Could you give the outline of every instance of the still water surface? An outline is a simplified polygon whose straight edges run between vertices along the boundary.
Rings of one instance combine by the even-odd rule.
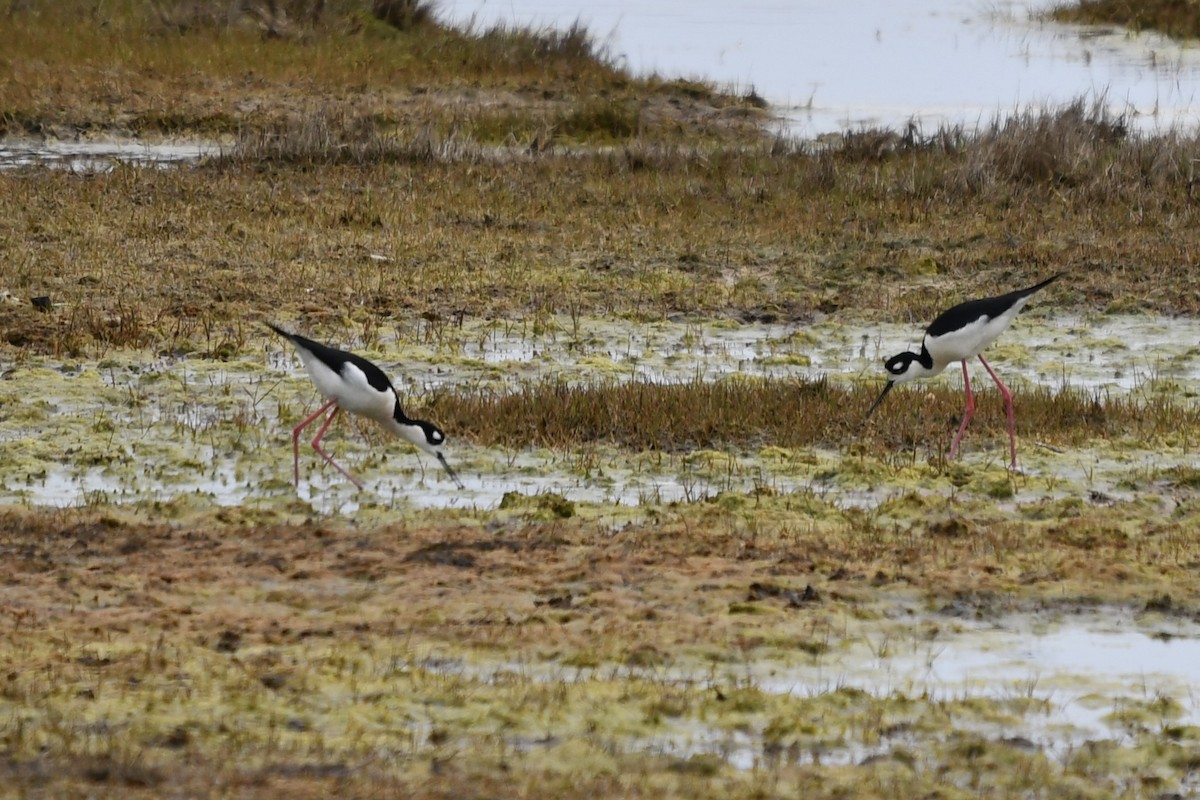
[[[960,125],[970,129],[1021,110],[1057,107],[1074,101],[1099,102],[1142,132],[1195,128],[1200,119],[1200,48],[1152,34],[1135,35],[1111,26],[1070,26],[1045,22],[1039,17],[1055,0],[800,0],[733,4],[719,0],[600,0],[586,5],[575,0],[441,0],[441,14],[454,25],[480,28],[498,24],[567,27],[581,21],[620,63],[637,73],[710,80],[743,94],[753,91],[770,102],[780,130],[791,137],[814,138],[840,131],[874,127],[902,130],[911,123],[927,135],[943,125]],[[134,142],[46,143],[0,142],[0,169],[37,163],[91,172],[109,170],[116,163],[159,167],[192,162],[218,151],[214,143],[146,144]]]
[[[1078,98],[1103,99],[1116,113],[1125,113],[1141,131],[1194,125],[1200,117],[1196,94],[1200,72],[1200,51],[1194,46],[1182,46],[1157,35],[1132,35],[1113,27],[1066,26],[1041,21],[1038,16],[1053,4],[1050,0],[982,2],[978,0],[768,0],[735,4],[722,0],[597,0],[442,0],[443,17],[459,25],[489,26],[499,23],[566,28],[578,20],[607,45],[611,54],[635,72],[709,79],[747,92],[752,88],[783,114],[789,133],[804,137],[866,126],[902,128],[913,119],[927,132],[944,123],[974,126],[1019,108],[1062,105]]]

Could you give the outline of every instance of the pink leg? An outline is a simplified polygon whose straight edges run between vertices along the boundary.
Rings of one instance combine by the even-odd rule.
[[[1006,410],[1009,430],[1011,458],[1011,468],[1016,471],[1017,465],[1015,434],[1015,418],[1011,392],[998,377],[984,358],[980,354],[979,359],[998,387],[1004,399]]]
[[[949,455],[950,460],[956,458],[959,445],[962,438],[975,410],[974,397],[971,389],[967,367],[967,363],[964,359],[962,366],[966,399],[966,405],[962,422],[958,431],[953,439]]]
[[[320,442],[322,438],[340,410],[335,404],[334,409],[318,432],[312,442],[312,446],[327,462],[333,466],[355,485],[360,491],[365,487],[347,471],[334,461],[320,446]]]
[[[328,409],[335,404],[335,400],[330,400],[310,416],[306,418],[293,430],[294,458],[294,481],[297,489],[299,485],[299,437],[303,429],[309,425],[320,416]]]

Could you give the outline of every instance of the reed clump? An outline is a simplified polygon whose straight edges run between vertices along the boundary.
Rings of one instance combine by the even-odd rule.
[[[1077,0],[1075,2],[1060,4],[1051,9],[1049,16],[1056,21],[1089,24],[1107,23],[1120,25],[1136,31],[1155,30],[1176,38],[1200,38],[1200,4],[1183,0]]]
[[[567,448],[600,442],[641,451],[687,452],[699,449],[756,449],[768,444],[787,448],[822,447],[844,449],[864,440],[882,448],[938,449],[961,419],[962,392],[951,386],[934,384],[896,391],[868,425],[865,414],[879,389],[878,385],[847,385],[824,380],[728,377],[720,380],[665,383],[640,380],[578,384],[549,381],[521,385],[510,390],[440,391],[429,401],[446,427],[473,441],[490,446]],[[1129,438],[1148,441],[1200,435],[1200,410],[1167,395],[1151,393],[1141,396],[1066,388],[1031,387],[1014,392],[1019,433],[1052,443],[1077,444],[1093,439]],[[971,430],[974,437],[1003,437],[1007,430],[1003,406],[996,392],[981,392]]]

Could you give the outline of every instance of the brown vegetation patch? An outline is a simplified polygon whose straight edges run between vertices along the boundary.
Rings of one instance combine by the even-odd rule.
[[[429,125],[443,133],[494,143],[531,140],[529,117],[552,133],[557,125],[573,141],[606,141],[654,131],[672,137],[680,130],[673,124],[622,112],[617,129],[605,117],[608,109],[634,108],[648,97],[696,102],[696,94],[665,80],[633,78],[620,69],[580,24],[563,30],[498,27],[460,31],[439,23],[434,5],[423,0],[367,0],[239,2],[180,0],[164,3],[126,1],[100,4],[77,2],[20,2],[11,4],[1,40],[7,57],[0,65],[0,135],[186,135],[231,135],[295,124],[321,108],[344,121],[347,134],[366,120],[409,133]],[[750,101],[704,88],[703,98],[710,106],[754,108]],[[754,126],[729,119],[720,131],[707,123],[703,129],[723,137],[755,136]],[[505,102],[512,108],[498,115],[495,107]],[[694,134],[701,129],[683,122]]]
[[[610,443],[640,451],[682,452],[731,446],[751,449],[769,445],[791,448],[821,446],[850,449],[858,439],[878,440],[881,447],[893,449],[933,444],[955,431],[961,418],[962,392],[939,384],[895,393],[879,416],[868,423],[865,414],[880,389],[877,385],[850,385],[803,379],[746,379],[733,377],[715,381],[696,380],[682,383],[608,382],[579,385],[551,381],[521,385],[509,391],[442,391],[429,400],[443,424],[470,440],[487,445],[564,448],[591,442]],[[1020,432],[1049,442],[1071,443],[1128,437],[1144,441],[1200,434],[1200,410],[1167,396],[1140,397],[1070,389],[1033,388],[1016,391],[1014,400]],[[999,395],[986,390],[979,398],[972,429],[977,435],[1003,435],[1007,423]]]
[[[1053,8],[1049,14],[1055,21],[1089,24],[1107,23],[1120,25],[1136,31],[1157,30],[1169,36],[1180,38],[1200,38],[1200,6],[1188,0],[1077,0]]]
[[[95,177],[48,171],[0,172],[0,256],[8,266],[3,289],[20,298],[49,295],[56,305],[52,313],[6,312],[2,340],[35,352],[73,353],[92,345],[217,350],[222,341],[241,346],[245,321],[263,313],[366,331],[423,318],[429,336],[465,317],[625,314],[643,319],[686,314],[801,320],[818,313],[855,312],[921,323],[955,300],[1007,290],[1054,272],[1067,273],[1054,290],[1054,304],[1072,310],[1200,312],[1200,291],[1190,288],[1200,241],[1193,167],[1200,155],[1195,137],[1129,138],[1100,111],[1074,106],[1055,114],[1022,118],[974,137],[916,142],[872,161],[840,151],[756,147],[710,151],[643,145],[577,156],[458,157],[447,153],[447,140],[367,138],[343,152],[322,137],[318,118],[297,139],[262,140],[264,159],[225,158],[198,170],[119,170]]]

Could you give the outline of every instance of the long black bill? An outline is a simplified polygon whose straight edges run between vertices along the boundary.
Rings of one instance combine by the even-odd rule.
[[[889,380],[880,394],[869,410],[865,419],[869,419],[882,402],[884,398],[893,387],[896,382]]]
[[[454,471],[446,460],[444,455],[440,451],[437,455],[438,460],[446,471],[457,485],[458,489],[462,490],[466,487],[459,478],[456,472]]]

